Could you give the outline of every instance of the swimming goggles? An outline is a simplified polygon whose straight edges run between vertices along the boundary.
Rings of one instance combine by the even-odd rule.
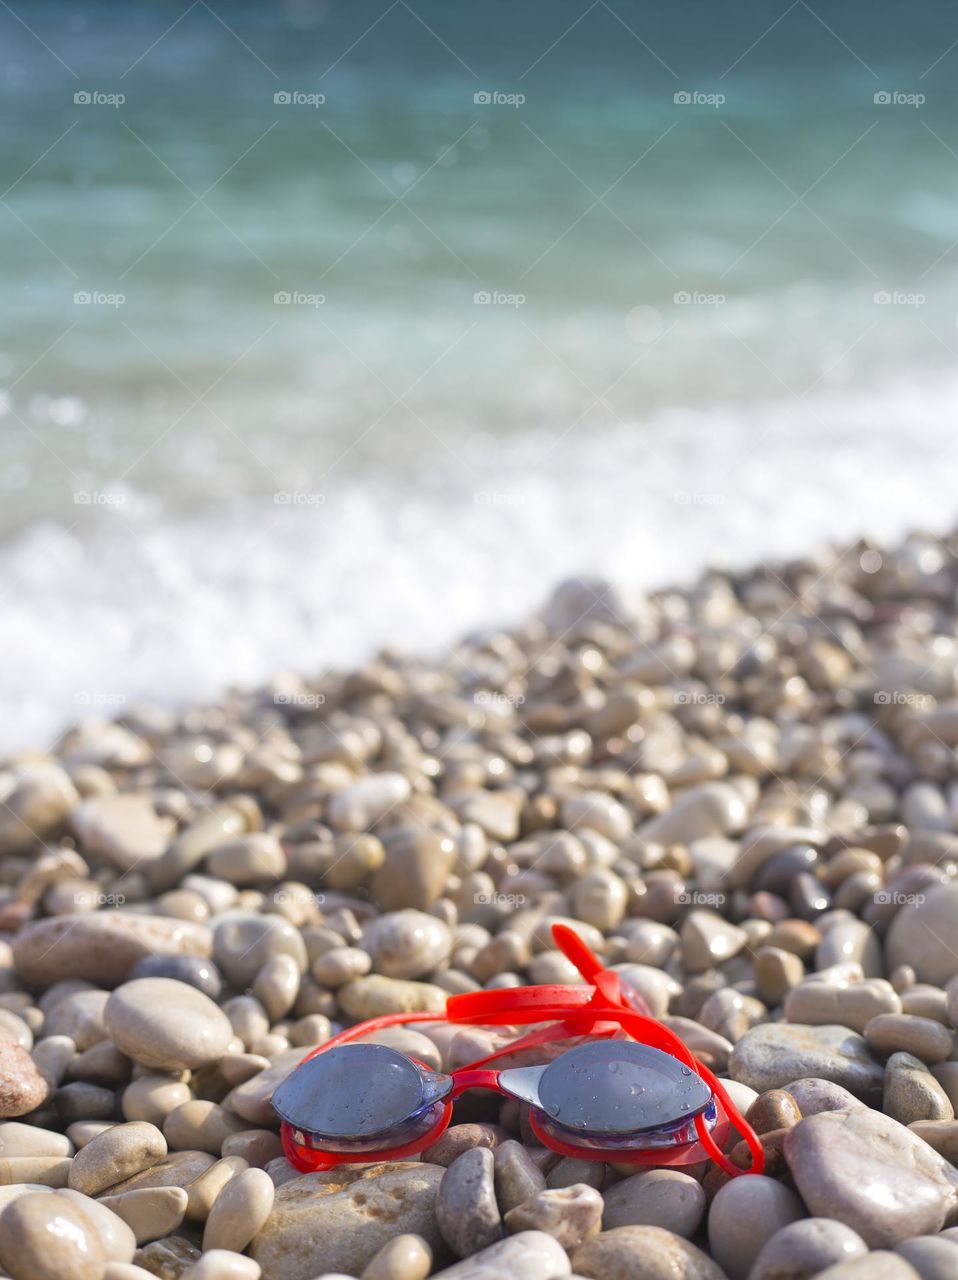
[[[469,1089],[489,1089],[529,1105],[531,1130],[542,1145],[564,1156],[674,1168],[710,1159],[731,1176],[763,1172],[763,1147],[717,1078],[670,1029],[652,1017],[646,1002],[616,972],[605,969],[572,928],[556,923],[551,931],[558,948],[576,967],[587,985],[545,985],[487,990],[449,997],[444,1021],[455,1025],[510,1028],[547,1023],[461,1069],[444,1074],[386,1045],[357,1041],[388,1026],[441,1021],[434,1012],[400,1013],[374,1018],[346,1029],[309,1054],[277,1088],[271,1102],[280,1119],[282,1145],[289,1162],[301,1172],[327,1170],[344,1163],[368,1163],[407,1158],[435,1143],[451,1122],[454,1100]],[[543,1065],[495,1067],[495,1060],[567,1039],[580,1041]],[[752,1156],[749,1169],[738,1168],[723,1152],[733,1129],[744,1139]]]

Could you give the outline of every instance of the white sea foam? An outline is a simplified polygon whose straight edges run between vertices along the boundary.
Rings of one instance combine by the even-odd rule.
[[[0,554],[5,597],[0,614],[1,743],[6,750],[47,743],[61,727],[89,711],[108,715],[137,700],[178,704],[293,668],[308,671],[357,661],[382,644],[430,652],[467,629],[517,619],[538,606],[556,580],[574,573],[599,573],[631,589],[687,579],[707,563],[739,564],[805,552],[828,540],[867,532],[889,538],[908,525],[946,526],[953,518],[957,381],[930,388],[898,384],[861,399],[833,392],[803,401],[710,411],[672,410],[653,420],[586,437],[527,431],[467,467],[453,467],[444,490],[427,494],[379,480],[353,481],[328,493],[252,502],[186,518],[134,500],[98,512],[83,537],[56,524],[33,524]]]

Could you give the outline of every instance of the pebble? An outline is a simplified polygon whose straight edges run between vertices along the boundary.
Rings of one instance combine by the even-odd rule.
[[[69,1186],[73,1189],[92,1196],[155,1165],[167,1155],[167,1144],[162,1133],[154,1126],[145,1122],[132,1122],[116,1125],[93,1139],[79,1151],[73,1160],[69,1176]]]
[[[495,1190],[497,1203],[503,1214],[532,1198],[547,1187],[544,1174],[532,1159],[521,1142],[506,1140],[493,1148]]]
[[[406,829],[399,832],[385,840],[385,860],[372,879],[370,890],[373,899],[385,912],[405,908],[428,909],[441,898],[447,888],[448,878],[456,863],[456,845],[450,837],[427,831]]]
[[[958,913],[958,882],[953,881],[918,895],[922,900],[903,905],[894,916],[885,941],[887,960],[890,969],[906,964],[912,967],[920,981],[944,988],[958,973],[958,956],[949,941],[953,936],[954,922]]]
[[[542,1231],[557,1240],[567,1250],[599,1231],[603,1212],[603,1196],[592,1187],[579,1183],[562,1188],[541,1190],[529,1199],[507,1212],[504,1219],[506,1229],[513,1234],[528,1230]]]
[[[46,1101],[50,1092],[50,1084],[37,1068],[28,1052],[13,1040],[0,1039],[0,1118],[18,1117],[34,1111]]]
[[[339,988],[338,998],[341,1009],[351,1020],[358,1021],[395,1013],[433,1011],[440,1013],[445,1010],[447,993],[437,986],[427,983],[372,974],[352,981]]]
[[[147,1067],[169,1070],[198,1067],[222,1057],[234,1035],[228,1018],[211,999],[193,986],[168,978],[142,978],[120,985],[108,999],[104,1015],[107,1028],[118,1049]]]
[[[644,824],[638,834],[646,842],[666,845],[682,844],[712,836],[722,836],[741,829],[747,819],[748,807],[738,790],[724,782],[708,782],[686,788],[677,797],[668,811]]]
[[[97,1200],[68,1188],[63,1188],[55,1191],[55,1198],[70,1202],[90,1224],[96,1234],[107,1261],[129,1263],[134,1256],[136,1245],[134,1234],[125,1222]]]
[[[396,979],[414,979],[426,976],[438,968],[449,955],[452,945],[452,936],[448,926],[435,917],[420,911],[405,909],[384,915],[372,921],[364,932],[363,945],[377,974]]]
[[[866,1040],[844,1026],[808,1026],[776,1023],[760,1025],[746,1032],[733,1048],[729,1061],[729,1075],[761,1092],[777,1088],[787,1088],[790,1081],[806,1076],[818,1077],[838,1084],[863,1100],[877,1103],[882,1094],[883,1069],[869,1054]]]
[[[110,993],[97,989],[88,989],[73,992],[53,1004],[46,1012],[44,1022],[44,1033],[53,1036],[65,1036],[72,1040],[77,1051],[81,1053],[108,1037],[109,1033],[104,1023],[104,1012]]]
[[[868,1251],[864,1241],[848,1227],[829,1218],[822,1217],[805,1219],[781,1227],[763,1244],[749,1274],[749,1280],[808,1280],[832,1265],[864,1257]]]
[[[362,778],[348,785],[331,798],[328,807],[328,817],[332,826],[340,830],[360,832],[369,830],[384,818],[390,811],[410,798],[411,788],[409,781],[403,774],[383,772]]]
[[[958,1121],[951,1119],[920,1119],[909,1123],[911,1131],[944,1157],[949,1163],[958,1167]]]
[[[181,1280],[260,1280],[261,1268],[251,1259],[236,1253],[217,1249],[204,1254],[202,1258],[182,1273]]]
[[[275,1189],[271,1179],[261,1168],[251,1168],[238,1174],[226,1184],[214,1202],[206,1222],[203,1237],[203,1249],[226,1249],[241,1253],[267,1221],[273,1205]]]
[[[706,1196],[699,1182],[687,1174],[671,1169],[652,1169],[623,1179],[604,1192],[603,1231],[625,1226],[653,1226],[662,1228],[690,1240],[696,1233],[705,1214]]]
[[[208,855],[207,866],[211,875],[237,887],[251,886],[282,879],[287,872],[287,859],[282,846],[276,836],[266,832],[253,832],[215,847]]]
[[[54,1188],[67,1186],[73,1159],[55,1156],[26,1156],[0,1159],[0,1186],[28,1183],[36,1183]]]
[[[132,1229],[137,1245],[142,1245],[171,1234],[178,1229],[184,1218],[188,1200],[187,1190],[171,1186],[139,1189],[118,1195],[102,1195],[98,1202],[121,1218]]]
[[[216,1199],[230,1180],[249,1167],[244,1158],[231,1156],[210,1163],[191,1181],[185,1187],[188,1197],[186,1211],[186,1218],[194,1222],[205,1222]]]
[[[174,1109],[165,1118],[162,1128],[163,1134],[171,1150],[192,1150],[205,1151],[216,1156],[220,1155],[225,1141],[231,1136],[248,1129],[246,1121],[215,1103],[198,1099],[190,1099]]]
[[[130,980],[145,978],[162,978],[171,979],[194,987],[213,1000],[217,1000],[221,994],[223,985],[219,972],[211,959],[193,955],[149,955],[134,966],[129,975]]]
[[[889,983],[882,979],[849,982],[845,984],[830,980],[824,975],[815,974],[803,981],[787,995],[784,1005],[785,1016],[788,1021],[813,1025],[841,1024],[861,1033],[870,1020],[881,1014],[896,1014],[901,1012],[901,999]]]
[[[896,1246],[894,1252],[914,1268],[921,1280],[953,1280],[958,1273],[958,1243],[935,1236],[923,1236],[902,1242]]]
[[[528,1231],[511,1236],[478,1252],[463,1261],[433,1273],[433,1280],[501,1280],[505,1277],[524,1280],[557,1280],[570,1275],[571,1270],[568,1255],[558,1242],[544,1232]]]
[[[447,1168],[440,1182],[436,1204],[436,1221],[444,1240],[458,1257],[463,1257],[486,1247],[502,1237],[503,1226],[494,1188],[494,1156],[488,1148],[478,1146],[459,1155]]]
[[[0,1233],[0,1264],[11,1280],[98,1280],[108,1259],[94,1224],[75,1204],[55,1194],[34,1193],[22,1196],[7,1205],[3,1212],[3,1229]]]
[[[864,1110],[824,1112],[804,1119],[787,1133],[785,1153],[790,1172],[811,1215],[833,1217],[856,1231],[871,1248],[889,1247],[913,1235],[937,1232],[946,1225],[958,1204],[958,1172],[910,1130],[878,1112]]]
[[[182,1236],[172,1235],[148,1244],[138,1249],[134,1256],[134,1262],[159,1280],[179,1280],[186,1270],[200,1258],[200,1251],[188,1240]]]
[[[189,1188],[193,1182],[215,1162],[214,1157],[205,1152],[174,1152],[139,1172],[109,1186],[110,1194],[117,1195],[129,1191],[154,1187],[179,1186]]]
[[[26,1022],[8,1009],[0,1007],[0,1040],[11,1040],[29,1052],[33,1048],[34,1036]]]
[[[110,989],[124,981],[133,967],[150,954],[188,954],[208,957],[211,947],[210,933],[206,926],[146,914],[105,911],[63,915],[28,924],[19,931],[13,943],[15,965],[20,978],[30,986],[45,987],[65,977],[85,980]]]
[[[939,1022],[932,1019],[905,1014],[883,1014],[871,1019],[866,1025],[864,1031],[865,1039],[872,1050],[881,1055],[903,1052],[914,1056],[929,1064],[941,1062],[952,1055],[955,1045],[954,1033]]]
[[[719,1189],[710,1206],[708,1220],[708,1239],[712,1256],[732,1280],[745,1280],[762,1248],[778,1230],[805,1217],[805,1209],[798,1197],[781,1183],[762,1175],[736,1177]]]
[[[945,1091],[921,1060],[907,1053],[895,1052],[886,1063],[882,1109],[885,1113],[905,1126],[917,1121],[949,1121],[954,1119],[954,1109]]]
[[[363,1271],[360,1280],[426,1280],[432,1268],[432,1251],[423,1237],[410,1233],[405,1233],[396,1237],[383,1246]]]
[[[817,1078],[803,1078],[789,1082],[786,1088],[787,1093],[793,1098],[804,1118],[825,1111],[867,1109],[863,1103],[845,1088],[828,1080]]]
[[[188,1084],[169,1075],[150,1074],[139,1077],[131,1082],[123,1091],[121,1106],[124,1118],[128,1121],[146,1121],[162,1129],[166,1117],[176,1108],[190,1100],[191,1094]]]
[[[250,1245],[250,1254],[261,1266],[264,1280],[311,1280],[326,1270],[358,1276],[384,1244],[401,1232],[421,1235],[433,1251],[439,1254],[445,1248],[436,1224],[436,1198],[444,1170],[431,1164],[399,1162],[358,1168],[348,1165],[332,1172],[303,1175],[277,1188],[272,1213]]]
[[[225,979],[239,990],[245,990],[251,984],[268,959],[277,954],[291,955],[302,973],[308,968],[306,947],[300,931],[280,914],[257,914],[245,911],[232,911],[224,914],[215,923],[212,933],[212,952],[214,961]]]
[[[769,1007],[777,1006],[802,980],[805,974],[804,965],[800,957],[779,947],[763,946],[756,950],[753,965],[753,974],[759,994]]]
[[[729,922],[713,911],[697,909],[689,913],[683,922],[680,931],[680,936],[684,966],[689,973],[699,973],[721,964],[737,954],[746,945],[747,935],[744,930]]]
[[[554,1190],[580,1184],[584,1184],[600,1190],[606,1180],[606,1169],[602,1162],[571,1157],[562,1157],[549,1171],[546,1176],[547,1187]]]
[[[237,1156],[245,1160],[250,1166],[262,1169],[273,1160],[282,1156],[282,1145],[278,1134],[267,1130],[246,1128],[229,1136],[222,1142],[222,1156]]]
[[[73,1144],[67,1136],[35,1125],[11,1121],[0,1125],[0,1158],[23,1157],[49,1157],[62,1158],[72,1156],[74,1151]]]
[[[47,762],[30,762],[10,777],[11,788],[5,787],[4,803],[0,811],[0,852],[14,854],[27,852],[62,825],[79,799],[76,789],[67,773],[60,766]]]
[[[571,1264],[576,1274],[596,1280],[650,1280],[727,1280],[720,1267],[703,1252],[681,1237],[657,1226],[624,1226],[600,1233],[576,1247],[571,1253]]]
[[[884,963],[880,941],[870,926],[850,913],[837,913],[841,918],[825,932],[815,952],[814,966],[816,970],[822,970],[839,963],[855,962],[860,964],[866,977],[882,977],[884,973]]]
[[[292,1010],[300,991],[302,975],[295,959],[288,955],[276,955],[269,958],[256,976],[252,988],[253,996],[261,1002],[271,1022],[278,1022]]]
[[[910,1264],[894,1253],[883,1251],[873,1251],[864,1257],[836,1264],[819,1273],[814,1280],[924,1280]]]
[[[758,1135],[792,1127],[803,1117],[793,1095],[786,1090],[776,1088],[761,1095],[746,1109],[745,1118]]]
[[[158,857],[168,845],[172,827],[171,820],[159,817],[149,796],[133,793],[119,793],[87,799],[71,812],[71,823],[84,856],[103,858],[120,871],[130,871],[140,863]]]
[[[477,1147],[496,1148],[502,1143],[506,1136],[505,1131],[492,1124],[452,1124],[435,1143],[423,1150],[422,1159],[428,1163],[449,1167],[462,1154]]]

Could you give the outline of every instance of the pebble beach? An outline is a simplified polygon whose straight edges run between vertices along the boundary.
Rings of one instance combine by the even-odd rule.
[[[604,580],[568,579],[520,626],[477,633],[428,661],[386,651],[353,670],[294,676],[177,711],[147,706],[76,724],[48,751],[21,752],[0,766],[0,1274],[10,1280],[544,1280],[946,1280],[958,1276],[958,640],[958,535],[917,531],[890,547],[863,541],[630,599]],[[342,1028],[383,1013],[435,1012],[436,1020],[374,1037],[440,1071],[457,1068],[505,1046],[516,1032],[443,1024],[447,996],[484,989],[581,980],[549,933],[554,922],[568,922],[717,1076],[762,1140],[765,1173],[733,1178],[708,1162],[674,1170],[562,1157],[538,1145],[523,1103],[476,1090],[459,1100],[448,1130],[417,1158],[302,1175],[284,1159],[270,1097],[300,1060]],[[750,1154],[735,1134],[727,1151],[744,1170]]]

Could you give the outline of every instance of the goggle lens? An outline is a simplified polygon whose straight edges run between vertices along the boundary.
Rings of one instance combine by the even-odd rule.
[[[283,1081],[273,1095],[272,1103],[279,1116],[291,1126],[293,1141],[316,1150],[335,1152],[375,1151],[400,1146],[428,1132],[437,1121],[445,1099],[452,1090],[452,1079],[419,1066],[405,1055],[387,1047],[374,1044],[342,1045],[307,1060]]]

